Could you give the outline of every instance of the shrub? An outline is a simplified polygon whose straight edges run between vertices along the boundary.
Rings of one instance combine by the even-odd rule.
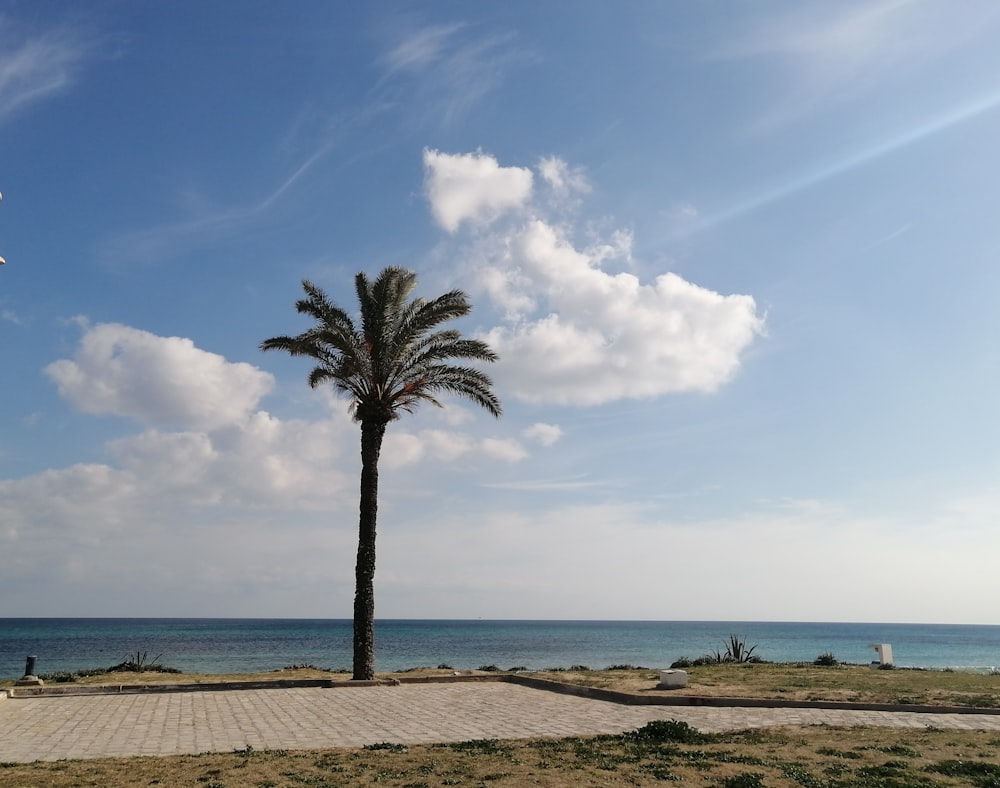
[[[181,669],[163,666],[158,661],[162,655],[158,655],[149,660],[147,651],[137,651],[133,654],[131,653],[127,654],[122,662],[107,669],[108,672],[140,672],[181,673]]]
[[[671,669],[680,669],[692,667],[694,664],[692,660],[687,657],[681,657],[673,662],[670,666]]]
[[[817,657],[812,664],[819,666],[835,666],[839,665],[839,662],[831,652],[824,652]]]
[[[450,664],[444,663],[440,663],[437,667],[438,669],[445,670],[453,670],[453,668]]]
[[[71,683],[77,681],[80,676],[74,672],[55,672],[53,673],[38,674],[38,678],[47,683]]]
[[[627,740],[651,743],[677,742],[682,743],[698,743],[705,742],[708,737],[685,721],[672,720],[654,720],[639,728],[623,735]]]
[[[477,670],[487,672],[499,672],[501,669],[496,664],[480,665]]]
[[[372,744],[364,745],[362,749],[370,751],[379,751],[383,750],[398,753],[405,753],[409,750],[406,745],[398,743],[386,742],[380,742]]]

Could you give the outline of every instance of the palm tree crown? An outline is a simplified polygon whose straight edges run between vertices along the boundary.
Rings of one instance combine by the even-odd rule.
[[[412,412],[422,400],[441,406],[435,395],[445,392],[471,399],[496,417],[502,412],[490,378],[476,368],[445,363],[450,359],[495,362],[498,356],[482,341],[465,339],[455,330],[433,330],[442,323],[468,314],[472,309],[463,292],[456,289],[429,301],[420,297],[407,301],[416,284],[416,274],[401,267],[385,268],[372,283],[364,273],[357,274],[355,282],[362,320],[359,330],[351,316],[331,302],[320,288],[307,280],[302,283],[307,296],[296,303],[297,312],[311,316],[317,325],[294,337],[282,336],[264,341],[261,350],[285,350],[291,354],[309,356],[318,362],[307,379],[313,388],[327,381],[351,398],[355,419],[386,423],[398,417],[400,411]]]

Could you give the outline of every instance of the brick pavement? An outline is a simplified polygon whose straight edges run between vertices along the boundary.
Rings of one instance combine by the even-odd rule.
[[[307,749],[360,746],[381,742],[414,743],[615,733],[638,727],[653,719],[679,719],[705,731],[793,724],[865,725],[1000,730],[1000,715],[837,710],[654,706],[631,706],[510,684],[494,682],[336,688],[303,688],[52,697],[13,698],[0,701],[0,763],[139,755],[157,756],[243,749]]]

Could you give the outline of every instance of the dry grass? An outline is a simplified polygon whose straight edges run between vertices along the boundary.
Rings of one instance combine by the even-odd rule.
[[[581,671],[544,671],[530,674],[552,680],[642,694],[685,694],[716,697],[777,698],[804,700],[823,700],[880,703],[903,703],[984,707],[1000,707],[1000,676],[993,675],[925,670],[874,670],[865,666],[820,667],[809,664],[790,664],[748,663],[711,665],[687,668],[689,686],[682,690],[654,690],[660,672],[651,670]]]
[[[423,788],[433,786],[547,786],[554,788],[589,786],[637,786],[670,783],[721,788],[846,788],[856,786],[875,788],[927,788],[931,786],[1000,786],[997,733],[812,727],[748,731],[702,737],[694,741],[642,741],[628,735],[520,741],[477,740],[463,743],[406,747],[375,743],[367,749],[296,752],[240,750],[232,753],[5,765],[0,769],[0,786],[106,786],[197,786],[205,788],[385,785]]]
[[[682,690],[656,690],[660,672],[651,669],[538,671],[525,674],[556,681],[646,695],[680,694],[719,697],[771,698],[988,707],[1000,707],[1000,675],[993,675],[933,670],[874,670],[866,666],[845,665],[826,667],[794,663],[749,663],[710,665],[688,668],[689,686]],[[195,684],[231,681],[263,681],[285,679],[321,679],[348,680],[351,675],[312,668],[298,668],[259,673],[226,675],[145,672],[139,673],[119,672],[81,678],[72,685]],[[427,668],[418,668],[403,672],[380,674],[380,678],[411,678],[454,675],[457,671]],[[490,675],[479,671],[460,671],[465,675]],[[0,682],[0,688],[11,685],[13,681]]]

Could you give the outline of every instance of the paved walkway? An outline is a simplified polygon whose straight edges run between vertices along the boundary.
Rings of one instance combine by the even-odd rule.
[[[634,728],[654,719],[679,719],[705,731],[793,724],[857,725],[1000,730],[1000,715],[854,711],[840,710],[631,706],[560,694],[511,684],[491,682],[338,688],[307,688],[0,699],[0,762],[9,762],[146,755],[155,756],[241,749],[306,749],[361,746],[381,742],[412,743],[617,733]]]

